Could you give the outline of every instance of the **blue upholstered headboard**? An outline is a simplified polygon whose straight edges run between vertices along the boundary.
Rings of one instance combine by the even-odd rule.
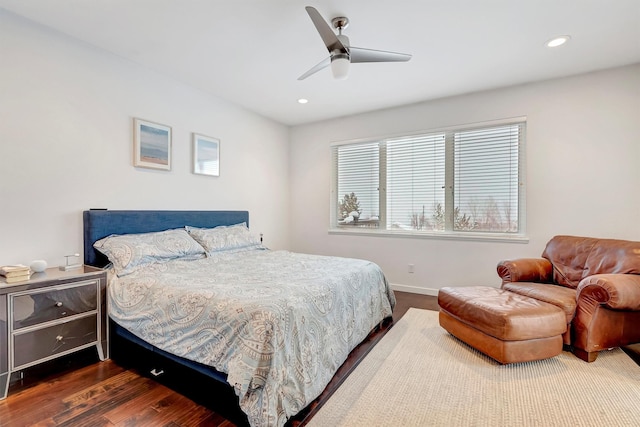
[[[161,210],[157,211],[147,210],[89,210],[83,212],[84,264],[103,268],[108,263],[107,258],[93,248],[93,242],[112,234],[125,234],[154,232],[183,227],[187,225],[197,227],[210,228],[222,225],[231,225],[244,222],[249,225],[249,211],[183,211]]]

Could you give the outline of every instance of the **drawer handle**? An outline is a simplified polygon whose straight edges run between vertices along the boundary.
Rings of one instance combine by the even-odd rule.
[[[150,372],[151,374],[157,377],[163,374],[165,372],[162,370],[158,370],[154,368]]]
[[[56,340],[57,342],[61,342],[64,338],[63,336],[59,335],[57,337],[56,335]]]
[[[56,308],[57,307],[61,307],[63,304],[63,303],[59,301],[55,303]]]

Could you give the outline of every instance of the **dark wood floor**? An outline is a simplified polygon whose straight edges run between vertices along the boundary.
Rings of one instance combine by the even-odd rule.
[[[145,425],[173,427],[204,426],[232,427],[239,424],[222,415],[224,408],[216,412],[211,408],[220,406],[216,403],[200,401],[201,392],[193,395],[189,389],[196,389],[196,385],[188,383],[186,388],[168,387],[133,370],[112,361],[96,362],[95,348],[88,350],[24,371],[24,377],[12,383],[6,400],[0,401],[0,427],[41,426],[92,426],[140,426]],[[367,343],[356,350],[340,370],[321,398],[326,399],[339,385],[383,335],[383,330],[369,339]],[[397,302],[393,317],[395,322],[411,307],[438,310],[436,297],[400,292],[396,292]],[[287,424],[291,427],[302,427],[321,406],[322,400],[315,402],[305,411]],[[640,349],[630,348],[627,352],[640,364]]]

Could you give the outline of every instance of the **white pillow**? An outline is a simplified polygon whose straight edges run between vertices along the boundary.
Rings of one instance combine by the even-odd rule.
[[[188,226],[185,227],[190,236],[203,246],[208,255],[220,252],[227,252],[242,249],[258,248],[262,246],[258,238],[251,234],[245,222],[229,226],[220,226],[212,228],[199,228]]]
[[[109,261],[113,264],[116,274],[120,276],[130,274],[142,266],[158,262],[164,262],[174,259],[197,259],[205,257],[205,249],[191,237],[183,228],[159,232],[119,235],[111,235],[95,242],[93,247],[108,257]]]

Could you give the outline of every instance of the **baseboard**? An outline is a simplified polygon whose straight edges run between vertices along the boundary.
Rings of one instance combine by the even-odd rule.
[[[392,283],[391,288],[398,291],[419,294],[433,296],[437,296],[439,289],[419,287]]]

